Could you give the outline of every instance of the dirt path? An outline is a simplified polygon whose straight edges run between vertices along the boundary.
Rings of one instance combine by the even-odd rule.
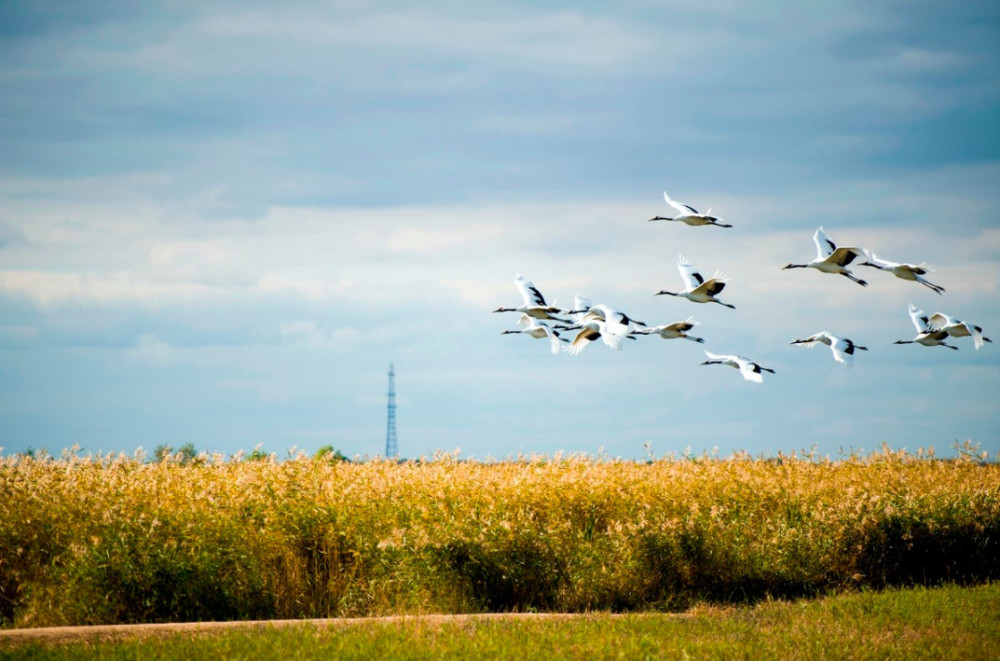
[[[375,623],[386,624],[418,621],[432,623],[500,620],[545,619],[559,619],[624,617],[623,615],[600,613],[569,614],[563,613],[494,613],[488,614],[391,616],[383,617],[243,621],[177,623],[121,625],[76,626],[21,629],[0,629],[0,649],[35,642],[50,644],[119,640],[137,637],[162,636],[180,633],[212,633],[226,630],[298,626],[309,624],[318,627],[333,628]]]

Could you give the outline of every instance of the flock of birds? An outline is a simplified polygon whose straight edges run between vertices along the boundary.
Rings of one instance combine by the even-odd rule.
[[[493,312],[518,312],[517,329],[504,330],[502,334],[525,334],[537,339],[548,339],[553,355],[563,351],[578,356],[590,343],[600,340],[612,350],[621,350],[626,340],[634,340],[641,336],[657,335],[664,339],[684,339],[704,344],[704,339],[688,334],[699,323],[692,317],[666,325],[650,326],[606,305],[594,305],[581,293],[576,294],[572,308],[564,309],[548,304],[539,289],[522,275],[516,273],[514,282],[523,299],[523,305],[516,307],[500,307]],[[929,271],[926,265],[886,261],[865,248],[837,246],[821,226],[813,235],[817,251],[816,258],[804,264],[788,263],[783,269],[810,268],[826,273],[841,275],[862,286],[869,284],[849,271],[849,265],[865,266],[888,272],[901,279],[920,283],[940,295],[946,289],[925,279]],[[920,344],[926,346],[944,346],[954,350],[959,348],[944,341],[949,338],[972,337],[976,351],[991,340],[983,335],[982,328],[940,312],[929,315],[910,304],[909,314],[917,332],[912,340],[898,340],[894,344]],[[728,283],[727,277],[719,271],[707,279],[681,254],[676,262],[685,289],[678,291],[661,290],[655,294],[682,297],[694,303],[715,303],[732,309],[736,306],[718,299]],[[811,347],[820,344],[828,345],[836,362],[852,367],[855,352],[869,350],[848,338],[824,330],[802,339],[796,339],[790,344]],[[673,217],[656,216],[648,220],[681,222],[689,226],[733,227],[711,214],[711,209],[702,213],[688,205],[677,202],[664,192],[664,199],[677,213]],[[706,350],[707,359],[701,365],[723,364],[736,368],[747,381],[762,383],[764,371],[773,374],[774,370],[740,355],[719,355]]]

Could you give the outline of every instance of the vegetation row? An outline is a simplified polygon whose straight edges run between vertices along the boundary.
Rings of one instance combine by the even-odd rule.
[[[980,582],[1000,578],[1000,466],[968,456],[949,460],[888,451],[834,461],[792,456],[764,459],[747,456],[670,458],[646,463],[586,457],[554,457],[496,462],[460,461],[445,455],[423,462],[343,462],[332,456],[244,461],[204,455],[147,462],[125,455],[0,458],[0,624],[9,627],[84,624],[502,611],[679,610],[696,603],[748,603],[771,597],[795,597],[863,587]]]

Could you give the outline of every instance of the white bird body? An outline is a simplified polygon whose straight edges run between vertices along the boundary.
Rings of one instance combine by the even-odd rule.
[[[677,297],[683,297],[693,302],[700,303],[713,302],[735,310],[735,306],[721,301],[715,298],[725,287],[728,281],[724,274],[717,271],[713,277],[706,280],[686,259],[683,255],[679,255],[677,265],[686,288],[679,292],[673,292],[662,290],[654,295],[669,295]]]
[[[855,247],[837,247],[821,226],[814,234],[813,238],[817,249],[817,257],[808,263],[804,264],[797,264],[789,263],[782,269],[803,268],[812,268],[825,273],[840,274],[863,286],[867,286],[867,282],[855,277],[846,267],[857,257],[864,257],[865,253],[862,249]]]
[[[864,250],[867,260],[858,264],[862,266],[868,266],[890,272],[901,279],[918,282],[940,294],[946,290],[942,287],[927,281],[923,276],[932,271],[923,263],[919,264],[899,263],[878,258],[872,251]]]
[[[631,319],[628,315],[622,312],[611,308],[606,305],[600,304],[591,306],[583,317],[583,323],[593,320],[599,320],[604,322],[606,332],[618,337],[624,338],[632,331],[637,329],[637,327],[646,327],[645,322]]]
[[[923,310],[919,310],[911,303],[908,310],[912,321],[917,331],[917,335],[911,340],[906,341],[898,340],[893,344],[900,344],[917,343],[926,346],[944,346],[958,351],[958,347],[948,344],[944,341],[948,338],[949,334],[948,330],[938,329],[936,330],[930,327],[930,319]]]
[[[699,323],[692,316],[685,320],[666,325],[659,325],[634,331],[634,333],[644,335],[657,335],[664,339],[675,339],[682,338],[700,343],[704,343],[704,339],[688,335],[687,332]]]
[[[565,323],[566,320],[553,316],[562,311],[557,307],[548,305],[540,291],[535,287],[533,283],[520,274],[515,274],[515,285],[523,297],[524,305],[514,308],[499,307],[493,312],[520,312],[536,319],[545,320],[553,320]]]
[[[703,214],[699,212],[691,206],[677,202],[670,197],[665,190],[663,194],[666,203],[677,211],[678,215],[673,217],[656,216],[649,221],[677,221],[682,222],[690,226],[698,226],[713,225],[725,228],[731,228],[732,225],[721,223],[721,219],[710,215],[711,209]]]
[[[972,337],[974,342],[975,349],[978,350],[983,346],[984,342],[992,342],[992,340],[982,335],[982,328],[978,326],[965,322],[959,320],[949,315],[938,312],[929,317],[927,323],[929,330],[934,331],[944,331],[953,337]]]
[[[561,344],[561,339],[558,332],[555,331],[546,324],[526,314],[522,313],[519,318],[517,323],[519,330],[504,330],[501,334],[525,334],[537,339],[549,338],[551,347],[551,352],[558,355]]]
[[[717,364],[728,365],[738,369],[745,380],[757,383],[763,383],[762,371],[766,371],[773,374],[776,372],[772,369],[766,368],[755,362],[743,356],[737,355],[720,355],[714,354],[706,350],[705,353],[709,360],[703,362],[702,365]]]
[[[836,361],[847,365],[853,367],[853,359],[856,350],[868,350],[867,347],[860,346],[856,344],[850,339],[835,335],[826,331],[822,331],[812,335],[805,339],[796,339],[790,344],[802,344],[810,348],[814,346],[818,343],[822,343],[830,347]]]

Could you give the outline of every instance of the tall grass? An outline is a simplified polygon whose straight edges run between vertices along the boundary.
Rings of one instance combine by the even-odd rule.
[[[299,457],[284,461],[225,461],[221,456],[151,463],[124,456],[8,457],[0,460],[0,622],[7,626],[312,617],[400,613],[550,610],[554,611],[680,609],[696,602],[751,602],[774,596],[805,596],[843,588],[981,581],[1000,577],[1000,466],[967,457],[945,460],[888,451],[836,461],[784,456],[774,459],[695,457],[642,463],[583,457],[559,457],[489,463],[456,460],[445,455],[428,462],[337,462]]]

